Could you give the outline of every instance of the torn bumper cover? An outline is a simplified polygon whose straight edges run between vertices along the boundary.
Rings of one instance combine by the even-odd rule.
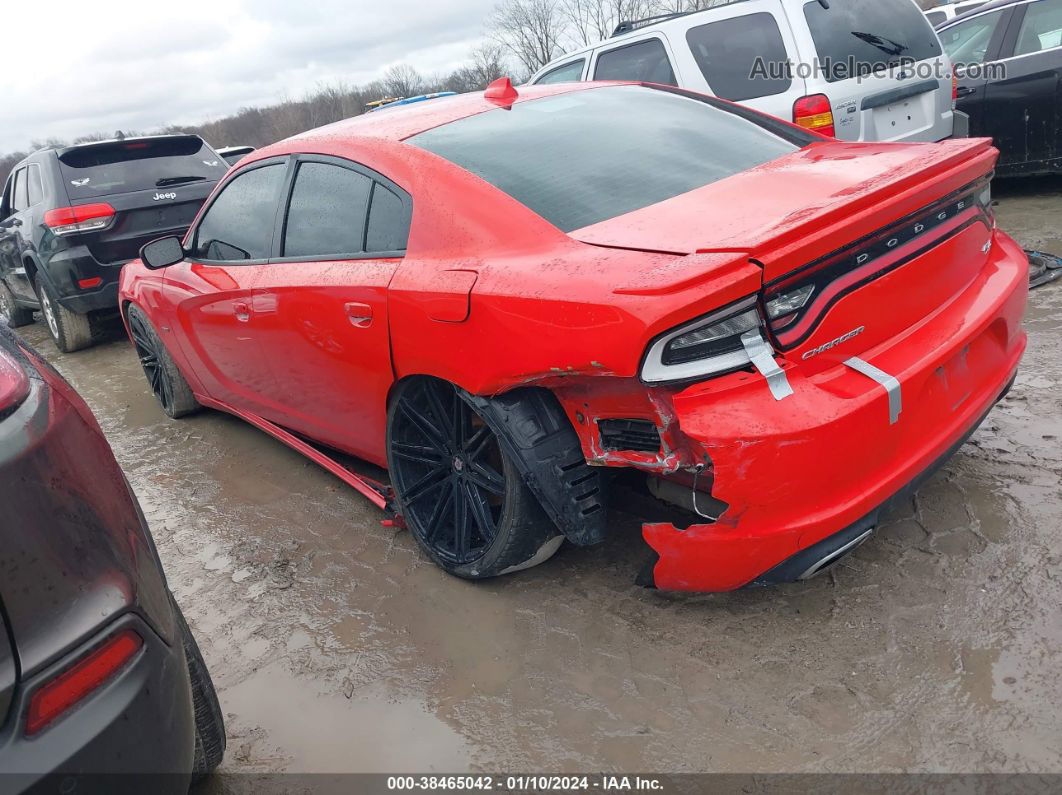
[[[974,431],[1013,379],[1027,340],[1020,324],[1026,298],[1025,273],[1015,265],[994,269],[974,281],[994,280],[990,290],[976,283],[919,327],[860,354],[860,361],[897,380],[890,389],[864,367],[853,367],[845,353],[827,352],[832,365],[808,376],[791,363],[786,369],[794,394],[778,402],[759,374],[738,373],[694,385],[673,396],[674,414],[682,433],[704,449],[712,461],[713,497],[729,506],[714,524],[697,524],[683,530],[666,523],[645,524],[642,535],[659,557],[652,569],[652,584],[661,589],[687,591],[729,591],[749,585],[794,581],[814,572],[819,561],[860,542],[876,524],[881,507],[943,461]]]

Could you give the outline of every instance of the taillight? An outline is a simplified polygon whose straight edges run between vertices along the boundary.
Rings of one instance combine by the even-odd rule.
[[[26,374],[20,365],[4,351],[0,349],[0,418],[6,416],[24,401],[29,392],[29,381]]]
[[[129,661],[143,645],[143,640],[134,630],[125,630],[111,638],[78,661],[75,665],[35,691],[30,701],[25,731],[27,735],[33,735],[46,727],[107,681]]]
[[[953,110],[955,107],[957,102],[958,96],[958,79],[957,75],[953,72],[952,79],[952,98]]]
[[[794,103],[793,114],[794,123],[805,128],[830,137],[835,137],[834,119],[829,98],[822,94],[801,97]]]
[[[107,228],[113,221],[115,214],[114,208],[106,203],[96,203],[78,206],[54,209],[46,212],[44,218],[45,223],[55,235],[63,236],[87,232],[97,231]]]

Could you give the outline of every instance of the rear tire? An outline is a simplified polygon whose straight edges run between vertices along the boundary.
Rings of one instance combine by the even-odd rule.
[[[195,398],[189,385],[177,367],[161,339],[142,310],[132,303],[128,308],[126,314],[133,343],[151,389],[167,416],[176,419],[198,411],[202,407]]]
[[[223,759],[226,743],[224,720],[217,694],[198,645],[177,603],[172,601],[175,618],[185,654],[192,694],[195,723],[195,750],[192,774],[192,783],[199,781],[214,771]]]
[[[388,411],[388,463],[399,509],[416,541],[436,564],[452,575],[468,579],[482,579],[526,569],[550,559],[564,540],[523,480],[516,466],[502,449],[492,430],[452,384],[435,378],[412,378],[398,385]]]
[[[0,280],[0,321],[6,322],[8,326],[15,328],[27,325],[33,322],[33,310],[18,306],[12,293],[5,283]]]
[[[93,341],[91,326],[88,316],[74,312],[63,306],[50,286],[42,279],[38,279],[37,292],[45,322],[58,349],[66,354],[88,347]]]

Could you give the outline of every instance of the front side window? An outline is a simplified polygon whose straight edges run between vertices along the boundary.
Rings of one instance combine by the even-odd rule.
[[[330,257],[362,253],[365,230],[365,220],[373,181],[363,174],[340,166],[314,162],[303,162],[299,166],[291,196],[285,227],[282,257]]]
[[[538,79],[535,84],[547,84],[580,81],[582,74],[586,59],[579,59],[555,68],[547,72]]]
[[[594,76],[594,80],[614,80],[648,82],[670,85],[676,85],[676,79],[663,43],[659,39],[654,38],[604,52],[598,55]]]
[[[1019,35],[1015,51],[1016,56],[1033,54],[1062,46],[1062,0],[1043,0],[1026,6],[1026,12]]]
[[[940,39],[949,57],[956,66],[983,63],[996,30],[1001,20],[1005,8],[997,11],[986,13],[971,19],[953,25],[940,32]]]
[[[211,204],[196,231],[193,256],[200,259],[224,261],[257,260],[267,259],[271,253],[273,234],[281,188],[285,180],[286,164],[276,163],[251,169],[235,176]]]
[[[741,101],[784,93],[792,86],[792,78],[781,68],[788,65],[788,56],[777,22],[771,13],[755,13],[694,27],[687,32],[686,38],[700,70],[715,95],[733,101]]]
[[[760,114],[710,98],[656,87],[630,85],[603,87],[529,101],[467,117],[413,136],[407,142],[424,148],[479,176],[566,232],[628,213],[701,187],[798,150],[814,137],[787,128]]]
[[[908,60],[919,62],[941,56],[941,50],[936,36],[928,20],[911,0],[847,0],[825,4],[811,0],[804,5],[804,14],[815,44],[818,59],[827,80],[833,82],[864,76]]]

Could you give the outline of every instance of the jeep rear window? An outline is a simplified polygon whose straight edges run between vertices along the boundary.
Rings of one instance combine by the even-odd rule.
[[[876,69],[885,69],[906,59],[918,62],[938,57],[943,53],[929,21],[911,0],[846,0],[829,3],[827,9],[817,0],[811,0],[803,8],[816,48],[818,62],[822,68],[824,77],[830,82],[868,75]]]
[[[67,192],[72,200],[150,189],[155,190],[205,180],[219,180],[226,172],[229,165],[197,136],[175,136],[170,138],[117,141],[79,146],[62,152],[59,156],[60,168]]]
[[[671,90],[634,85],[605,87],[513,104],[512,109],[498,109],[471,116],[415,135],[407,141],[434,153],[479,176],[566,232],[625,214],[693,190],[793,152],[813,138],[744,108],[709,98]]]

